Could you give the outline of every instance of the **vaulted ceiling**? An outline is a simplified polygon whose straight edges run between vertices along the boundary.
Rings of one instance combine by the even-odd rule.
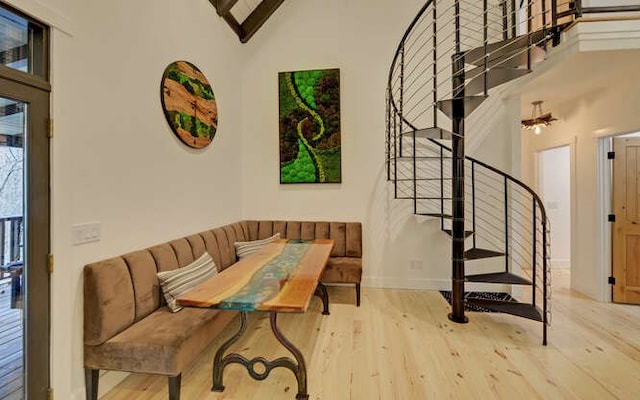
[[[246,43],[259,29],[285,0],[209,0],[211,4],[215,7],[218,14],[222,17],[238,36],[242,43]]]

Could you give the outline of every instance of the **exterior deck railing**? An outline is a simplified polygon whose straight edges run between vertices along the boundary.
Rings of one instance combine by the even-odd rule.
[[[4,217],[0,218],[0,266],[22,260],[23,256],[24,230],[23,216],[13,216],[9,217]]]

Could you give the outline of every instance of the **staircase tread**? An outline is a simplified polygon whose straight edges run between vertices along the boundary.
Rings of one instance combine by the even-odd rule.
[[[451,198],[431,197],[396,197],[396,199],[400,199],[421,200],[451,200]]]
[[[419,215],[433,217],[448,219],[452,219],[453,217],[453,216],[449,214],[431,213],[425,213],[417,212],[416,215]]]
[[[434,181],[445,180],[449,180],[453,179],[449,177],[445,177],[441,178],[439,177],[436,177],[432,178],[415,178],[417,179],[409,178],[399,178],[395,180],[398,181],[404,181],[402,182],[411,181]]]
[[[497,59],[506,58],[505,55],[512,55],[516,53],[520,50],[525,50],[531,41],[532,49],[538,47],[538,44],[543,41],[547,34],[544,30],[540,30],[527,34],[518,36],[513,38],[487,44],[486,49],[490,63]],[[465,62],[476,65],[484,64],[485,46],[481,46],[465,51]]]
[[[444,99],[437,102],[438,109],[442,111],[446,115],[450,118],[453,118],[453,104],[454,100],[464,99],[465,117],[469,116],[488,96],[480,95],[473,95],[471,96],[460,97],[454,98]]]
[[[459,136],[459,135],[444,129],[437,127],[431,127],[427,128],[402,132],[401,135],[406,136],[412,137],[415,133],[416,138],[421,138],[442,139],[447,140],[452,138],[452,136]]]
[[[531,71],[527,69],[505,68],[493,68],[487,70],[487,80],[486,82],[487,90],[496,87],[505,83],[519,78],[531,72]],[[485,90],[485,81],[484,72],[469,81],[465,86],[465,93],[474,94],[483,93]],[[477,67],[482,69],[484,67]]]
[[[510,272],[498,272],[494,273],[473,274],[465,276],[466,281],[471,282],[501,283],[508,284],[533,285],[531,281],[518,275],[514,274]]]
[[[493,257],[504,256],[505,253],[487,249],[477,248],[472,248],[465,251],[464,256],[466,260],[471,260],[487,258]]]
[[[518,316],[538,321],[543,321],[542,313],[540,311],[535,305],[528,303],[523,303],[515,301],[508,301],[494,300],[479,298],[467,297],[465,300],[467,303],[477,305],[491,310]]]
[[[475,233],[472,231],[465,231],[465,238],[469,237]],[[450,229],[445,229],[442,231],[446,233],[450,236],[452,236],[452,230]]]
[[[529,56],[530,58],[530,65],[535,65],[545,60],[547,54],[545,50],[536,46],[532,46],[528,52],[526,48],[516,49],[509,51],[499,52],[489,55],[486,64],[486,68],[511,68],[526,67],[529,63]],[[468,64],[474,65],[484,69],[485,65],[484,58],[472,60],[467,61]]]
[[[480,65],[465,71],[465,80],[471,80],[483,75],[484,71],[497,71],[501,72],[520,71],[529,73],[533,71],[523,67],[503,66],[502,65],[496,66],[489,66],[485,69],[484,65]]]
[[[394,159],[398,160],[399,161],[410,161],[414,159],[414,158],[418,160],[433,160],[448,159],[452,159],[452,157],[446,156],[440,157],[442,156],[418,156],[412,157],[408,156],[404,156],[402,157],[398,157]],[[392,161],[394,158],[391,158]]]

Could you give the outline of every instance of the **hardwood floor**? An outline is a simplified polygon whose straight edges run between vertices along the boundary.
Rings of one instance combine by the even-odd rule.
[[[353,288],[330,287],[331,316],[321,316],[321,302],[315,297],[311,310],[304,314],[283,314],[279,319],[282,330],[302,351],[307,361],[310,399],[340,400],[504,399],[637,399],[640,395],[640,307],[597,303],[569,290],[566,273],[555,273],[552,307],[553,316],[547,348],[541,345],[541,324],[532,321],[497,313],[469,313],[470,323],[463,325],[454,324],[447,319],[448,305],[437,291],[374,289],[364,288],[361,308],[354,307]],[[222,341],[233,333],[239,323],[237,319],[183,375],[182,400],[232,399],[241,400],[259,400],[294,399],[297,387],[292,372],[278,368],[264,381],[253,381],[242,367],[235,365],[228,367],[224,375],[225,393],[210,392],[213,354]],[[163,400],[168,398],[166,378],[143,375],[131,375],[101,400]],[[270,358],[286,354],[272,337],[267,315],[250,315],[247,335],[231,349],[251,356],[260,354]]]

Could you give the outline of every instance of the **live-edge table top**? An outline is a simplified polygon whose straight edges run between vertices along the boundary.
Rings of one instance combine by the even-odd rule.
[[[226,269],[178,298],[177,303],[182,306],[193,307],[204,307],[231,310],[252,311],[305,312],[309,304],[335,242],[330,239],[318,239],[311,241],[305,241],[281,239],[271,243],[254,253],[240,260],[231,267]]]

